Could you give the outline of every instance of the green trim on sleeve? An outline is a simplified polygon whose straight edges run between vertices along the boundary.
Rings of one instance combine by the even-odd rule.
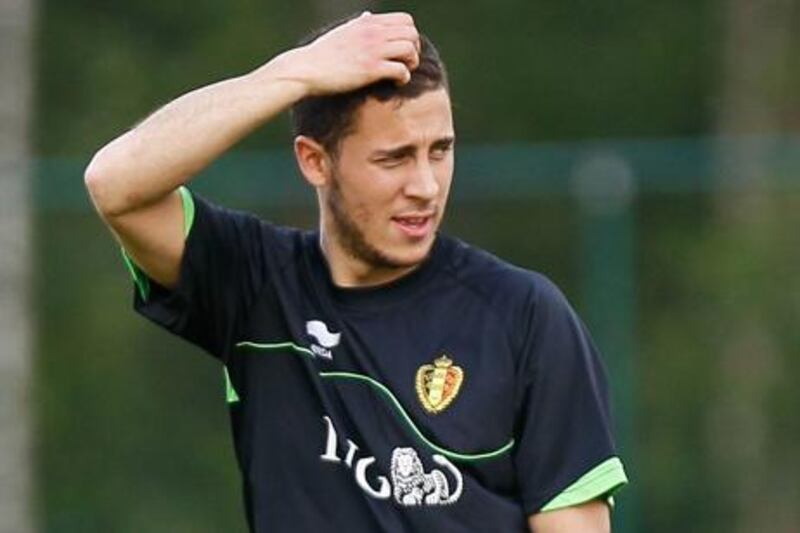
[[[226,402],[229,404],[236,403],[240,401],[240,399],[232,383],[228,372],[227,367],[224,367],[224,375],[226,394]]]
[[[611,495],[628,482],[623,465],[618,457],[612,457],[593,468],[541,508],[541,512],[551,511],[584,503],[602,497],[611,498]]]
[[[195,213],[195,207],[193,198],[189,190],[185,186],[181,186],[179,190],[182,202],[184,218],[184,237],[188,236],[193,225]]]
[[[145,301],[148,299],[150,291],[150,286],[149,279],[139,268],[128,254],[124,248],[120,248],[124,262],[132,278],[142,300]]]
[[[150,292],[150,286],[149,279],[139,267],[135,263],[126,250],[121,247],[121,251],[124,262],[133,280],[142,300],[147,302]],[[181,197],[183,216],[184,237],[187,237],[193,225],[195,214],[195,207],[192,195],[186,187],[182,186],[178,189]]]

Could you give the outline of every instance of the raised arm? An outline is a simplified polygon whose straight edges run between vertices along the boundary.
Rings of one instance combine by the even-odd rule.
[[[366,14],[335,28],[310,44],[282,53],[250,73],[206,86],[183,95],[161,108],[135,127],[109,143],[96,153],[85,172],[85,182],[98,213],[140,268],[161,285],[170,288],[176,284],[184,248],[183,216],[179,188],[245,136],[304,97],[352,90],[387,77],[404,84],[417,64],[418,34],[410,15],[399,13],[374,15]]]

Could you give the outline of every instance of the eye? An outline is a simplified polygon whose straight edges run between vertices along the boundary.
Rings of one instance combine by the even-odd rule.
[[[432,147],[431,152],[431,157],[437,160],[444,159],[452,149],[452,143],[449,143],[445,145],[439,145]]]
[[[399,166],[404,162],[405,156],[400,155],[398,156],[389,156],[380,158],[375,160],[377,164],[385,168],[391,168]]]

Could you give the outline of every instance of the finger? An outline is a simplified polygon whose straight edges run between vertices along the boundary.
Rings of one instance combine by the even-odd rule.
[[[407,38],[410,40],[414,41],[417,51],[421,52],[421,41],[419,32],[410,15],[406,18],[406,13],[399,13],[399,17],[393,20],[395,22],[385,25],[386,31],[397,32],[389,34],[394,36],[389,40],[396,38],[399,39]]]
[[[419,63],[419,57],[415,42],[407,40],[390,41],[384,44],[381,49],[381,55],[385,58],[391,60],[398,60],[403,62],[411,70],[415,69]]]
[[[414,26],[414,19],[410,14],[403,12],[394,12],[390,13],[386,13],[373,15],[373,21],[386,25],[407,25]]]
[[[386,41],[403,40],[407,40],[413,42],[419,42],[419,34],[415,27],[403,25],[401,26],[387,26],[382,31],[382,35]]]
[[[381,79],[389,79],[394,81],[399,85],[405,85],[411,79],[411,74],[409,69],[403,62],[386,60],[382,62],[377,70],[378,70],[378,74]]]

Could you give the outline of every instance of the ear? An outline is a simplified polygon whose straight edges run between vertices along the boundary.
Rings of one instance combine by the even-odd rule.
[[[309,184],[317,188],[327,185],[330,179],[331,171],[331,159],[324,147],[312,138],[302,135],[298,135],[294,140],[294,153],[301,172]]]

